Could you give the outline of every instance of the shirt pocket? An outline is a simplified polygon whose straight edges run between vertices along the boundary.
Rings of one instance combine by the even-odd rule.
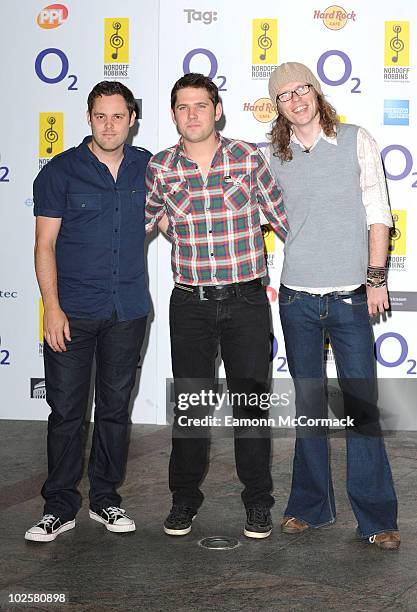
[[[184,217],[191,212],[192,204],[189,193],[187,181],[180,181],[182,182],[170,183],[164,186],[165,201],[167,205],[174,217]]]
[[[131,211],[133,215],[133,221],[136,222],[138,221],[143,224],[144,220],[145,193],[145,189],[141,187],[135,187],[130,190],[131,207]]]
[[[251,200],[250,175],[246,174],[241,174],[239,175],[223,177],[223,186],[224,200],[227,208],[233,211],[239,211],[249,205]]]
[[[68,229],[74,229],[77,233],[78,237],[89,237],[97,233],[100,227],[102,209],[101,194],[67,194],[67,206],[64,221]]]

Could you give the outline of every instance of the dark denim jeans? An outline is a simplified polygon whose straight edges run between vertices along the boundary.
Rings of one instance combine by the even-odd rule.
[[[215,390],[215,365],[219,347],[224,364],[229,392],[259,393],[269,391],[270,317],[270,308],[264,288],[260,285],[253,285],[239,296],[233,296],[222,301],[206,300],[200,301],[196,295],[174,288],[170,303],[170,322],[172,365],[175,387],[175,394],[200,391],[202,387]],[[173,503],[186,505],[197,510],[203,500],[200,484],[207,470],[209,449],[209,428],[178,425],[178,418],[185,414],[176,403],[172,439],[172,450],[169,469],[169,484],[173,497]],[[270,468],[271,439],[269,427],[243,426],[234,428],[235,457],[238,476],[243,484],[242,499],[245,507],[261,506],[271,507],[275,501],[271,495],[272,483]],[[234,417],[268,418],[268,412],[259,408],[249,409],[233,406]],[[199,405],[187,410],[187,416],[202,417],[210,413],[210,407]]]
[[[140,352],[146,329],[146,317],[124,322],[117,321],[115,314],[110,320],[89,320],[70,318],[71,342],[66,342],[67,352],[55,352],[44,342],[44,356],[46,387],[46,398],[51,410],[48,422],[48,477],[42,489],[42,494],[45,500],[44,512],[54,514],[64,520],[72,520],[81,506],[81,498],[77,485],[82,475],[84,432],[93,359],[96,355],[95,406],[93,439],[88,468],[90,484],[90,507],[94,510],[110,506],[120,506],[121,498],[116,490],[123,478],[128,444],[129,403],[136,376]]]
[[[362,536],[366,537],[379,532],[397,529],[397,501],[390,468],[377,418],[377,385],[375,376],[374,341],[367,309],[366,293],[345,298],[334,295],[318,297],[295,291],[281,285],[279,299],[281,320],[289,369],[295,383],[297,416],[305,415],[321,418],[326,416],[325,372],[323,356],[325,335],[329,335],[335,358],[339,382],[343,392],[347,414],[363,420],[357,426],[346,430],[347,457],[347,492]],[[297,431],[291,492],[285,514],[302,520],[315,528],[335,521],[336,509],[331,475],[329,442],[327,429],[306,430],[300,427]]]

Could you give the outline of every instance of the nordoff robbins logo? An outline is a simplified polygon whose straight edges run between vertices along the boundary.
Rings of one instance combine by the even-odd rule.
[[[339,30],[343,28],[348,21],[356,21],[356,14],[353,10],[349,11],[346,10],[342,7],[337,5],[333,5],[328,7],[323,11],[319,9],[315,10],[314,9],[313,18],[322,20],[324,24],[328,29],[335,30]]]

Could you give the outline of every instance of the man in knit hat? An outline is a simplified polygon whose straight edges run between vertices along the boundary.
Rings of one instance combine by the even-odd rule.
[[[355,425],[346,429],[347,451],[347,491],[358,525],[358,534],[382,549],[399,548],[400,537],[397,527],[397,501],[378,419],[373,336],[369,316],[384,312],[389,306],[385,273],[389,229],[392,224],[381,160],[376,143],[364,129],[357,126],[339,123],[336,112],[324,98],[319,81],[305,65],[290,61],[277,67],[269,79],[269,94],[278,114],[272,128],[270,157],[272,172],[283,189],[285,209],[289,224],[279,296],[281,320],[290,372],[295,382],[297,416],[322,418],[327,410],[323,366],[324,343],[326,336],[330,338],[345,403],[345,411]],[[299,533],[307,529],[334,523],[336,514],[329,458],[328,432],[326,427],[299,427],[297,431],[291,493],[281,526],[284,533]]]

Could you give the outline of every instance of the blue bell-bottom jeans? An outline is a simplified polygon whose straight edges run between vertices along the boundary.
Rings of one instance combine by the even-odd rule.
[[[289,370],[294,380],[296,392],[296,417],[319,418],[327,417],[327,401],[325,380],[324,347],[326,335],[330,338],[336,364],[339,383],[343,394],[345,414],[353,420],[354,426],[346,428],[347,462],[347,491],[361,536],[368,537],[376,533],[397,529],[397,502],[390,467],[378,418],[373,332],[368,317],[366,293],[345,297],[334,294],[321,297],[293,290],[281,285],[279,298],[281,322],[285,341]],[[336,511],[331,472],[328,430],[325,426],[297,427],[291,494],[284,514],[302,520],[314,528],[336,521]]]

